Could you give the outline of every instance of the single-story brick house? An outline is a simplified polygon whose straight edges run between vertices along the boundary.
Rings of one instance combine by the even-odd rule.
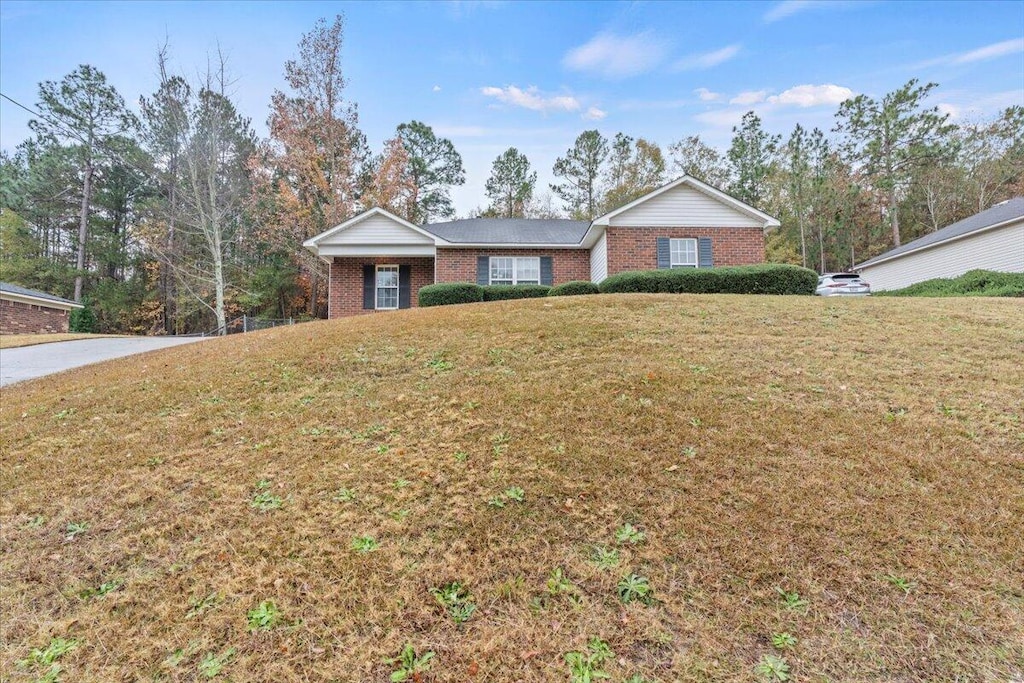
[[[875,291],[899,289],[933,278],[955,278],[975,268],[1005,272],[1024,272],[1024,197],[1016,197],[999,203],[988,209],[863,262],[854,267]]]
[[[422,287],[433,283],[474,282],[481,284],[536,284],[555,285],[574,280],[600,282],[609,276],[627,270],[757,264],[764,261],[764,231],[780,225],[774,218],[692,177],[684,176],[592,221],[552,219],[471,219],[416,225],[379,208],[370,209],[307,241],[304,245],[329,264],[329,318],[416,306],[416,292]]]
[[[0,334],[61,333],[68,333],[70,312],[83,307],[81,304],[43,292],[7,283],[0,282]]]

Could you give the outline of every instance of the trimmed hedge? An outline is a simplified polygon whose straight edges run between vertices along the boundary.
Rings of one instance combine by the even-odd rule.
[[[484,301],[493,301],[543,297],[547,296],[551,288],[545,285],[488,285],[481,287]]]
[[[955,278],[939,278],[919,282],[902,289],[876,292],[871,293],[878,296],[952,297],[969,296],[1024,297],[1024,273],[1009,273],[979,269],[975,269]]]
[[[483,287],[473,283],[444,283],[424,286],[418,292],[418,306],[423,307],[479,302],[484,300]]]
[[[598,289],[603,293],[716,293],[794,295],[813,295],[817,286],[818,276],[814,271],[797,266],[778,264],[762,264],[760,265],[689,269],[667,269],[623,272],[605,279]]]
[[[589,281],[571,281],[551,288],[547,296],[568,296],[596,294],[600,292],[598,285]]]

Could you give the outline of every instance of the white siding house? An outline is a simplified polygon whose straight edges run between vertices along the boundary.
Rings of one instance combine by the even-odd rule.
[[[981,269],[1008,272],[1024,272],[1024,197],[1018,197],[1001,203],[985,211],[906,244],[860,264],[855,268],[875,291],[899,289],[923,281],[936,278],[953,278],[975,269]]]
[[[590,254],[591,281],[598,284],[607,278],[607,234],[603,231],[600,237],[596,243],[592,248]]]

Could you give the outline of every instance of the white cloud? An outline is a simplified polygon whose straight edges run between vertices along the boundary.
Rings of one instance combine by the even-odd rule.
[[[832,84],[814,85],[807,84],[793,87],[784,91],[780,95],[768,97],[766,101],[772,104],[797,106],[803,108],[826,105],[835,106],[854,96],[853,91],[848,88]]]
[[[961,108],[955,105],[947,103],[939,103],[937,107],[939,114],[948,115],[952,119],[959,119],[962,113]]]
[[[992,59],[1016,53],[1024,52],[1024,38],[1019,38],[1000,42],[989,45],[961,54],[957,55],[952,58],[952,63],[957,64],[961,64],[970,63]]]
[[[603,119],[607,116],[607,112],[591,105],[582,115],[585,120],[598,121]]]
[[[760,103],[765,101],[767,97],[767,90],[759,90],[757,91],[745,91],[738,94],[733,98],[729,100],[729,104],[742,105],[748,105]]]
[[[440,92],[442,89],[440,85],[434,85],[432,89],[433,92]]]
[[[654,68],[664,60],[668,50],[667,44],[648,31],[634,35],[622,36],[610,33],[600,33],[584,44],[570,50],[563,59],[563,66],[571,70],[593,73],[608,78],[621,78],[638,75]]]
[[[698,95],[700,100],[705,102],[718,100],[721,98],[721,94],[709,90],[709,89],[701,87],[693,91]]]
[[[810,10],[827,9],[832,10],[847,9],[859,6],[865,6],[872,3],[861,0],[785,0],[776,4],[767,12],[763,15],[763,19],[767,24]]]
[[[485,96],[494,98],[505,104],[542,112],[553,111],[578,111],[581,107],[580,103],[574,96],[564,95],[556,95],[546,96],[541,93],[536,86],[530,86],[524,90],[512,85],[502,88],[490,86],[481,88],[481,93]]]
[[[708,69],[723,63],[733,58],[739,53],[741,46],[738,44],[733,44],[711,52],[690,55],[680,59],[673,64],[673,70],[687,70]]]

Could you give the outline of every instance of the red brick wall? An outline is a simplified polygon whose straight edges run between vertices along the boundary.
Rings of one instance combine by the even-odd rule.
[[[711,237],[714,266],[731,266],[763,263],[765,258],[764,236],[762,228],[677,228],[655,227],[607,227],[608,275],[630,270],[644,270],[657,268],[656,242],[658,237],[681,238]]]
[[[434,282],[434,259],[429,257],[334,257],[330,269],[329,308],[329,318],[337,318],[377,312],[363,309],[363,266],[367,264],[376,265],[411,265],[411,306],[417,307],[417,293],[420,288]]]
[[[68,333],[69,317],[69,312],[64,310],[45,307],[26,303],[0,299],[0,334],[52,333]]]
[[[590,280],[590,251],[585,249],[513,249],[491,248],[486,249],[468,248],[463,249],[439,248],[437,252],[437,282],[477,282],[477,257],[482,256],[552,256],[553,282],[556,285],[575,280]]]

